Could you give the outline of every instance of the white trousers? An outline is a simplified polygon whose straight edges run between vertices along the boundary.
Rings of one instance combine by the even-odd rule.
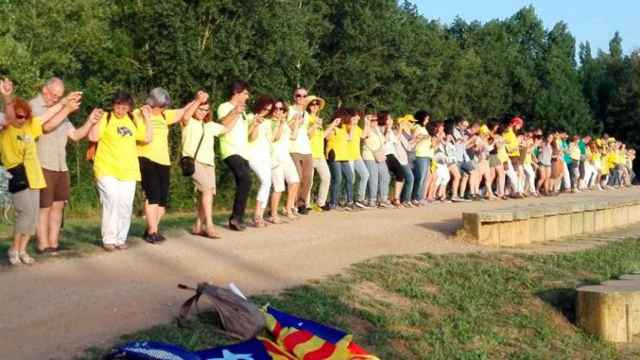
[[[508,165],[505,171],[507,178],[508,179],[513,192],[517,193],[521,193],[522,191],[521,184],[518,178],[518,174],[514,168],[511,162],[512,161],[507,161],[507,165]]]
[[[594,184],[596,176],[596,170],[595,166],[591,163],[587,161],[585,161],[584,166],[584,177],[582,180],[581,186],[583,189],[588,188]]]
[[[524,184],[529,186],[522,186],[522,189],[524,189],[534,193],[536,192],[536,188],[535,183],[536,177],[535,172],[531,164],[527,164],[523,165],[523,168],[526,176],[525,176],[527,183]]]
[[[136,181],[122,181],[110,176],[105,176],[98,179],[98,187],[102,209],[102,224],[101,226],[102,240],[105,245],[122,245],[126,242],[131,222],[134,197],[136,186]]]
[[[269,156],[264,156],[259,158],[257,157],[253,157],[249,160],[249,164],[251,168],[255,173],[259,179],[260,183],[259,189],[257,193],[257,199],[264,207],[268,201],[271,188],[272,175],[271,171],[272,167],[271,160]]]

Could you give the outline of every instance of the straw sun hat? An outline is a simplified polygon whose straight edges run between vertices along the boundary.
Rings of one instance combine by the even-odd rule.
[[[317,96],[314,95],[308,96],[304,105],[305,111],[313,101],[318,101],[320,104],[320,109],[318,110],[322,110],[325,108],[326,102],[325,100]]]

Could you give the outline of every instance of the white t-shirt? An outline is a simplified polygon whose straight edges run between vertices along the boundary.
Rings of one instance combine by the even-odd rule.
[[[303,120],[302,124],[298,128],[297,136],[291,143],[290,149],[290,153],[307,154],[312,154],[311,149],[311,145],[310,140],[308,136],[308,129],[310,121],[309,113],[299,110],[296,106],[290,106],[288,116],[288,121],[291,122],[294,118],[300,114],[303,114]]]
[[[221,154],[223,159],[233,155],[238,155],[248,160],[248,126],[247,115],[243,112],[236,121],[233,128],[230,129],[225,135],[221,136],[220,143],[221,141]],[[217,110],[217,116],[220,121],[230,113],[235,107],[232,103],[227,102],[220,105]]]
[[[272,124],[270,119],[263,119],[259,126],[257,131],[258,133],[256,139],[253,141],[248,143],[248,152],[249,158],[254,160],[268,158],[269,160],[271,153]],[[251,114],[247,117],[249,125],[253,123],[255,118],[254,114]]]
[[[275,164],[290,156],[289,151],[291,142],[290,138],[291,134],[291,130],[286,121],[283,121],[282,126],[282,132],[280,138],[272,143],[273,148],[272,159]],[[277,130],[278,125],[274,120],[272,123],[272,134],[274,134]]]
[[[396,156],[396,145],[398,142],[398,140],[393,130],[389,130],[384,141],[383,149],[386,156],[387,155],[392,155]]]

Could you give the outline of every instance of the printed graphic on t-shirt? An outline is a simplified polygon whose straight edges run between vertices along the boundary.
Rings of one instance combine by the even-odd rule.
[[[117,127],[117,132],[121,137],[132,136],[134,136],[133,135],[132,131],[128,128],[124,126],[121,126]]]

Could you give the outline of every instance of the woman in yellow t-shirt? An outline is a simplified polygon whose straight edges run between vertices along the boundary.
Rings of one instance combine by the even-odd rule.
[[[200,91],[196,96],[197,106],[187,107],[181,120],[182,130],[182,157],[189,157],[194,159],[194,172],[191,176],[193,183],[199,194],[197,204],[197,210],[195,223],[192,228],[192,234],[214,239],[219,238],[215,230],[212,218],[212,210],[213,198],[216,193],[215,154],[214,150],[215,142],[215,137],[222,135],[228,131],[226,127],[213,121],[210,106],[207,101],[209,97],[207,93]]]
[[[35,234],[38,220],[40,189],[47,187],[38,157],[36,142],[43,132],[54,129],[71,113],[77,110],[80,105],[80,93],[65,99],[51,108],[41,117],[33,117],[31,108],[27,102],[20,98],[13,99],[13,83],[7,79],[0,81],[0,91],[5,102],[6,114],[6,126],[0,130],[0,157],[2,164],[13,177],[9,182],[9,189],[15,213],[13,241],[8,251],[8,257],[10,265],[15,265],[21,262],[25,264],[31,264],[35,262],[26,249],[31,236]]]
[[[127,248],[126,242],[130,226],[136,183],[141,178],[138,157],[137,142],[149,143],[152,139],[151,113],[149,107],[143,107],[141,112],[143,120],[138,116],[130,115],[134,105],[133,98],[126,92],[121,91],[114,94],[111,102],[112,106],[112,111],[104,113],[99,121],[91,130],[89,136],[90,141],[98,143],[94,163],[94,173],[96,178],[102,206],[102,222],[101,227],[103,247],[106,251],[110,251]]]
[[[159,232],[159,224],[166,211],[168,203],[170,178],[169,133],[169,127],[181,121],[187,107],[197,106],[195,99],[186,106],[178,109],[169,109],[172,103],[169,93],[164,88],[158,87],[151,90],[144,104],[150,113],[150,121],[154,140],[146,144],[138,144],[138,153],[141,178],[141,186],[145,195],[145,203],[144,210],[147,227],[143,236],[144,240],[152,244],[157,242],[164,241],[165,237]],[[141,116],[140,109],[133,111],[133,117]]]
[[[333,120],[338,126],[329,134],[327,144],[327,158],[331,171],[331,190],[330,205],[332,209],[338,208],[343,185],[343,177],[346,178],[346,184],[344,184],[346,196],[346,202],[343,208],[346,210],[355,210],[355,205],[353,199],[353,173],[349,163],[350,159],[349,142],[351,141],[349,128],[355,115],[353,111],[348,109],[338,109],[334,115]]]

